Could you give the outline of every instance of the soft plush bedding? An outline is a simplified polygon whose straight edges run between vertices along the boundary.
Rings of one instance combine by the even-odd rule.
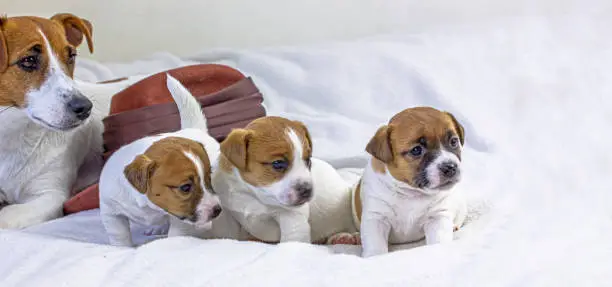
[[[97,209],[79,213],[21,231],[0,231],[0,286],[389,286],[608,286],[612,276],[612,202],[609,179],[612,173],[612,137],[608,128],[612,120],[612,40],[609,31],[612,20],[587,16],[566,16],[558,18],[510,19],[471,26],[453,27],[411,35],[392,35],[348,43],[252,50],[210,50],[185,60],[163,52],[133,63],[99,63],[80,59],[76,76],[91,81],[106,80],[127,75],[151,73],[188,64],[216,62],[229,65],[252,77],[263,93],[268,114],[284,116],[305,122],[310,129],[314,144],[314,155],[331,162],[351,181],[366,161],[365,145],[378,126],[402,109],[417,105],[429,105],[452,112],[465,125],[464,180],[458,187],[467,195],[470,210],[468,222],[451,244],[433,246],[407,245],[390,254],[365,260],[358,257],[359,248],[344,246],[327,247],[295,243],[268,245],[260,243],[188,238],[157,239],[136,249],[108,247]],[[136,228],[138,242],[154,240],[140,235],[143,231]]]

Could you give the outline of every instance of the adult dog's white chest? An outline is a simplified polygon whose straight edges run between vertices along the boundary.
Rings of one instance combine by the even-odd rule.
[[[83,161],[91,145],[91,121],[73,131],[61,132],[48,130],[31,121],[18,110],[10,108],[0,113],[0,121],[6,121],[12,124],[0,129],[0,194],[0,198],[10,203],[19,202],[23,196],[30,196],[37,192],[44,192],[46,187],[60,188],[68,192],[74,182],[78,168]],[[36,186],[29,186],[33,179],[36,179]]]

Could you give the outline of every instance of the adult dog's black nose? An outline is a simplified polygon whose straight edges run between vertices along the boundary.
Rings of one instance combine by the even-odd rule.
[[[91,112],[93,105],[91,101],[79,93],[72,98],[67,104],[68,109],[75,114],[76,117],[80,120],[84,120],[88,118]]]
[[[211,219],[213,219],[217,217],[221,214],[222,210],[222,207],[219,205],[215,205],[212,210],[211,213]]]
[[[294,187],[296,191],[298,196],[302,199],[309,199],[312,195],[313,188],[311,183],[307,182],[299,182]]]
[[[445,176],[445,177],[450,178],[455,176],[457,172],[457,164],[453,162],[445,162],[439,165],[439,167],[440,172]]]

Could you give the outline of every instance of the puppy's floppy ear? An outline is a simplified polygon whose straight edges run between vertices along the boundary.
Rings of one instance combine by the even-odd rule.
[[[464,129],[463,127],[450,112],[445,112],[451,119],[454,125],[457,132],[462,146],[464,145]]]
[[[377,159],[385,163],[390,163],[393,159],[393,155],[391,147],[390,136],[391,131],[392,127],[388,125],[384,125],[378,129],[376,133],[369,142],[366,147],[366,151],[371,155]]]
[[[252,135],[251,131],[244,129],[233,129],[223,142],[220,145],[220,150],[223,155],[236,167],[241,170],[245,170],[247,165],[247,158],[248,144],[250,139]]]
[[[8,67],[9,62],[8,53],[8,47],[6,39],[4,35],[3,28],[4,24],[9,20],[6,16],[0,16],[0,73],[4,72]]]
[[[148,182],[156,167],[156,163],[145,155],[138,155],[131,163],[124,168],[124,175],[133,187],[141,193],[146,194],[148,187]]]
[[[309,149],[308,151],[310,156],[312,155],[312,151],[313,147],[311,138],[308,128],[302,122],[298,121],[294,121],[292,122],[296,125],[300,132],[302,132],[307,142]]]
[[[93,53],[93,42],[92,38],[93,28],[91,23],[85,19],[76,16],[72,14],[66,13],[60,13],[55,15],[50,18],[51,20],[59,22],[64,28],[65,32],[68,42],[76,47],[80,45],[83,39],[83,35],[85,35],[89,49],[90,53]]]

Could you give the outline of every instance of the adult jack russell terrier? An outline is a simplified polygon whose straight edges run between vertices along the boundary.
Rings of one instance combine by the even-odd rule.
[[[103,168],[99,184],[100,196],[100,210],[102,221],[112,245],[133,246],[130,229],[130,221],[147,226],[164,226],[170,218],[170,230],[177,221],[187,222],[201,228],[220,214],[221,210],[217,196],[213,195],[211,184],[211,171],[217,161],[220,145],[208,134],[206,121],[199,104],[187,89],[171,76],[167,74],[167,86],[178,107],[181,121],[181,130],[143,138],[122,147],[111,156]]]
[[[464,130],[452,114],[427,107],[418,107],[405,110],[395,115],[387,125],[380,127],[365,149],[372,156],[354,193],[354,214],[356,221],[360,223],[361,242],[363,249],[362,256],[366,257],[388,253],[388,243],[398,244],[416,241],[425,237],[427,244],[443,243],[453,241],[453,232],[462,225],[466,215],[466,206],[461,193],[450,189],[460,180],[461,153],[464,142]]]
[[[217,192],[224,210],[223,214],[213,221],[212,237],[230,238],[244,240],[255,238],[267,242],[285,242],[290,241],[322,243],[326,242],[351,244],[354,238],[344,236],[340,238],[334,236],[341,232],[349,233],[357,231],[352,219],[351,206],[351,186],[343,180],[333,167],[325,162],[311,157],[312,151],[312,144],[308,130],[302,123],[279,117],[270,116],[255,120],[243,129],[234,129],[221,144],[221,155],[219,159],[219,170],[212,175],[213,186]]]
[[[96,180],[102,167],[102,118],[107,115],[112,95],[135,82],[138,78],[107,85],[90,84],[73,80],[73,73],[75,66],[76,48],[86,38],[90,52],[93,52],[92,27],[88,21],[71,14],[57,14],[49,19],[34,17],[0,17],[0,120],[3,124],[0,130],[0,228],[22,228],[61,216],[63,202],[69,197],[71,188],[80,189]],[[82,181],[75,183],[77,172]]]

